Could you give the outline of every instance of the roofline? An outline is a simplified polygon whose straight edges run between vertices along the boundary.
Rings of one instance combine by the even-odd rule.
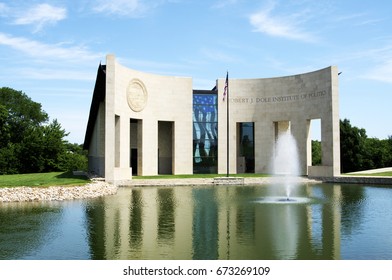
[[[101,62],[98,67],[96,81],[93,93],[92,101],[91,103],[89,117],[84,141],[83,148],[84,149],[88,150],[89,148],[96,121],[98,115],[99,107],[100,103],[104,101],[106,96],[106,65],[101,65]]]

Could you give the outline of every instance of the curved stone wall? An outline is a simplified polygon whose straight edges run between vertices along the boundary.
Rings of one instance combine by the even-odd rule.
[[[279,125],[289,123],[291,132],[297,141],[301,165],[301,174],[314,173],[311,175],[328,176],[340,174],[339,126],[338,93],[338,76],[337,67],[330,67],[313,72],[285,77],[259,79],[229,79],[229,85],[230,147],[232,157],[238,154],[237,149],[237,123],[244,122],[253,122],[255,132],[255,173],[270,173],[271,158],[273,154]],[[310,120],[321,119],[322,151],[322,166],[307,168],[311,165],[310,132]],[[219,105],[219,152],[220,172],[225,174],[226,166],[226,137],[222,137],[226,132],[226,116],[225,112],[227,104],[222,100]],[[236,173],[236,161],[230,159],[230,173]],[[218,83],[219,92],[223,94],[224,82],[222,78]]]

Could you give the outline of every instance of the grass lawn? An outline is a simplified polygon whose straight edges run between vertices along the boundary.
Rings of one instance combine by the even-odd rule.
[[[51,172],[49,173],[42,173],[24,174],[4,175],[0,175],[0,187],[16,187],[20,186],[33,187],[41,187],[70,185],[70,186],[87,184],[90,180],[84,176],[76,176],[71,173],[73,172]]]
[[[136,179],[167,179],[196,178],[209,178],[222,177],[226,177],[226,174],[189,174],[185,175],[164,175],[144,176],[134,176],[131,178]],[[261,174],[247,173],[245,174],[231,174],[228,176],[233,177],[267,177],[272,176],[267,174]]]
[[[392,176],[392,172],[381,172],[377,173],[369,173],[353,174],[348,173],[345,175],[356,176]]]
[[[375,176],[392,176],[392,172],[381,172],[379,173],[372,174]]]

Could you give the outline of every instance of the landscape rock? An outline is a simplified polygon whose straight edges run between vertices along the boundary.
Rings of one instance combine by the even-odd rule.
[[[81,186],[63,186],[41,187],[20,187],[0,188],[0,202],[12,202],[35,201],[51,201],[55,200],[57,201],[79,199],[92,198],[115,194],[117,191],[117,186],[98,180],[92,180],[91,183]]]

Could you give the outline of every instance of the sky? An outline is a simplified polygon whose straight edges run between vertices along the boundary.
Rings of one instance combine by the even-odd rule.
[[[386,0],[319,0],[224,0],[80,0],[76,1],[58,0],[0,0],[0,87],[9,87],[27,94],[32,100],[41,104],[52,120],[56,118],[68,133],[67,140],[72,143],[83,143],[97,70],[99,63],[105,64],[107,54],[114,54],[120,64],[130,68],[155,74],[193,77],[193,89],[213,89],[216,79],[224,78],[228,70],[230,78],[267,78],[300,74],[336,65],[342,73],[339,77],[339,101],[340,119],[349,119],[352,125],[366,130],[367,136],[385,139],[392,135],[392,1]]]

